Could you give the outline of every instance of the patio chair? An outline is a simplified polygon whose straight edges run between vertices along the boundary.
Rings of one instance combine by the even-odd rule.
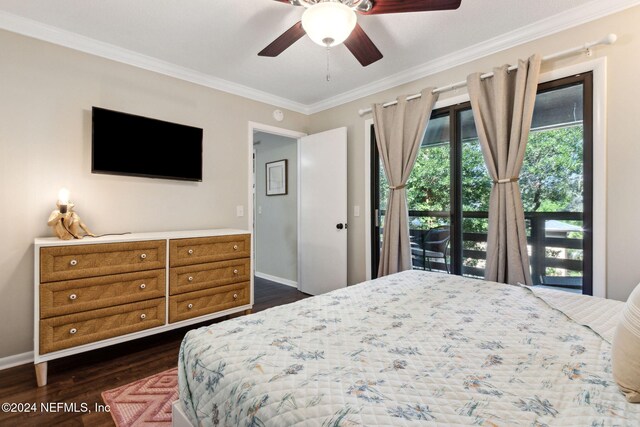
[[[413,258],[422,262],[421,268],[432,270],[431,263],[431,259],[442,259],[444,263],[447,273],[450,273],[448,264],[446,258],[447,250],[450,238],[450,231],[448,227],[439,227],[428,230],[426,233],[421,233],[417,242],[414,240],[412,243],[412,254]]]

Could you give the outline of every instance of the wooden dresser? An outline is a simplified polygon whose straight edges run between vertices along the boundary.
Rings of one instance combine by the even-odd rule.
[[[226,229],[155,233],[141,233],[66,241],[55,238],[35,239],[35,286],[34,359],[38,386],[47,385],[47,361],[107,346],[239,312],[250,313],[253,305],[253,289],[251,251],[251,235],[247,231]]]

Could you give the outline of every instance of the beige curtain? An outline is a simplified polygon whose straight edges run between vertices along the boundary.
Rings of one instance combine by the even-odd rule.
[[[378,273],[379,277],[405,270],[411,269],[411,249],[409,237],[408,213],[405,187],[418,154],[419,150],[433,106],[437,98],[431,87],[422,91],[420,98],[409,101],[403,96],[398,97],[397,104],[384,108],[381,103],[372,106],[377,146],[386,176],[389,183],[389,194],[383,229],[382,245]]]
[[[473,114],[486,166],[494,184],[490,196],[487,253],[485,279],[510,284],[522,283],[528,285],[532,285],[527,247],[524,213],[518,180],[523,161],[535,103],[541,59],[539,55],[534,55],[526,61],[519,61],[517,70],[508,71],[508,66],[496,68],[493,77],[482,80],[479,73],[469,75],[467,81]]]

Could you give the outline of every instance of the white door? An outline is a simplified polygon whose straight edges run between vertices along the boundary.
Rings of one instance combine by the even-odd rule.
[[[343,127],[300,138],[299,145],[299,239],[298,288],[303,292],[314,295],[345,287],[347,283],[347,128]]]

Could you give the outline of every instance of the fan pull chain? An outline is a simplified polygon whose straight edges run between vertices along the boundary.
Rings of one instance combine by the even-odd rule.
[[[326,75],[326,81],[329,82],[330,80],[330,75],[329,60],[330,48],[327,44],[326,51],[327,62]]]

